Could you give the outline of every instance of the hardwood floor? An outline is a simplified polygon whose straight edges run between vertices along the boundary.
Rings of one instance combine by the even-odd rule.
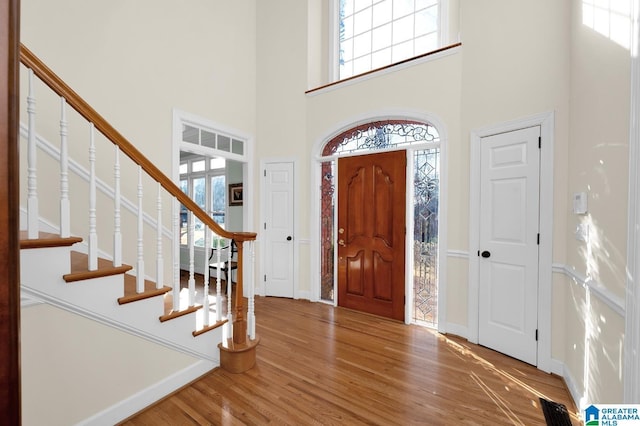
[[[561,378],[541,372],[534,367],[459,338],[440,335],[430,330],[323,304],[286,299],[257,297],[256,302],[257,329],[261,342],[257,349],[257,365],[246,373],[236,375],[217,369],[122,424],[132,425],[348,425],[544,425],[545,421],[538,397],[566,404],[575,425],[580,424],[574,406]]]

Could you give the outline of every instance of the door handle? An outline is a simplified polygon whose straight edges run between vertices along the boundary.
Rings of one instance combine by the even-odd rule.
[[[484,250],[481,254],[481,256],[484,258],[488,258],[492,255],[491,254],[490,252],[485,250],[485,252]]]
[[[287,236],[286,240],[289,241],[293,240],[292,239],[292,236]]]
[[[338,245],[345,247],[346,245],[344,240],[343,239],[339,239],[338,241]]]

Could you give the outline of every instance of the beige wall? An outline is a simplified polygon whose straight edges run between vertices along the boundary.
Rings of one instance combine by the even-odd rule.
[[[123,400],[134,397],[137,393],[158,384],[173,374],[177,374],[197,362],[195,358],[166,348],[88,319],[48,305],[44,304],[22,309],[21,329],[22,412],[24,425],[67,425],[74,424],[98,414]],[[85,342],[81,347],[77,342]]]
[[[133,2],[122,0],[107,3],[70,0],[51,2],[23,0],[21,41],[61,77],[146,156],[168,176],[172,173],[172,128],[173,108],[206,118],[248,135],[256,134],[256,69],[255,2],[251,0],[229,2],[191,1],[187,3],[145,0]],[[42,216],[56,226],[59,222],[57,192],[44,189],[49,185],[57,185],[59,167],[39,152],[40,207]],[[54,144],[59,144],[59,100],[37,85],[37,131]],[[74,113],[68,112],[70,156],[88,170],[88,127]],[[113,201],[98,193],[97,221],[100,249],[112,254],[113,213]],[[123,254],[125,263],[136,265],[136,217],[123,208]],[[97,177],[113,187],[113,147],[97,135]],[[137,169],[127,160],[121,159],[122,195],[137,205]],[[154,276],[156,230],[152,227],[144,226],[146,275]],[[87,185],[71,174],[71,198],[76,206],[89,206]],[[155,220],[157,187],[144,178],[144,209]],[[88,215],[78,211],[72,219],[72,234],[88,238]],[[163,222],[168,229],[171,223],[171,205],[168,197],[163,198]],[[171,276],[170,240],[165,239],[165,276]],[[22,121],[26,121],[23,102]],[[26,182],[24,168],[21,182]]]
[[[588,196],[588,213],[584,215],[573,214],[569,205],[566,211],[566,265],[593,285],[601,287],[608,297],[624,301],[626,277],[627,212],[630,69],[630,55],[628,49],[615,42],[607,35],[599,33],[583,21],[582,1],[574,0],[572,4],[570,49],[571,71],[570,79],[571,99],[569,154],[567,164],[568,200],[576,192],[586,192]],[[598,293],[582,288],[579,282],[567,279],[564,284],[566,307],[562,321],[565,326],[565,364],[585,395],[584,403],[601,402],[622,402],[624,317],[603,302]],[[580,222],[589,225],[589,242],[578,241],[573,233]]]

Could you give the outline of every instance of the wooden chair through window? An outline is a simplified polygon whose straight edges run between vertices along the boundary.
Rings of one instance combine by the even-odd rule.
[[[212,249],[209,259],[209,271],[210,277],[218,278],[217,271],[218,268],[223,275],[223,277],[226,284],[230,278],[233,284],[233,271],[238,268],[236,252],[237,254],[237,247],[234,240],[231,240],[231,243],[225,246]],[[231,250],[231,262],[229,262],[229,250]],[[218,250],[220,253],[220,262],[218,262]],[[224,290],[226,293],[226,286]]]

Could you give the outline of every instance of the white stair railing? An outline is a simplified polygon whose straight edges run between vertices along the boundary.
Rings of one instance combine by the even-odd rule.
[[[35,93],[33,79],[33,71],[29,70],[27,103],[28,123],[27,171],[28,175],[27,180],[27,190],[28,194],[27,209],[27,221],[28,239],[34,239],[38,238],[39,232],[39,226],[38,221],[39,217],[37,189],[37,156],[36,133],[35,129],[36,123],[36,106]]]
[[[138,220],[137,231],[138,229],[137,250],[136,277],[136,293],[143,293],[145,287],[144,283],[145,279],[144,260],[144,246],[143,231],[144,227],[143,212],[143,196],[142,173],[142,167],[138,165],[138,214],[137,216]]]
[[[68,171],[68,150],[67,135],[66,104],[66,100],[61,97],[60,142],[60,193],[60,236],[66,238],[70,236],[70,209]]]
[[[158,182],[157,209],[157,224],[156,226],[157,238],[156,275],[156,288],[159,289],[163,287],[164,279],[164,271],[163,248],[162,241],[163,237],[162,228],[162,187]]]
[[[254,284],[255,280],[255,241],[250,241],[245,243],[248,250],[250,262],[249,267],[250,271],[249,276],[250,278],[246,284],[248,291],[249,298],[248,303],[248,311],[247,315],[248,324],[247,331],[250,339],[254,340],[256,336],[255,300],[255,288]]]
[[[115,145],[114,174],[114,225],[113,248],[114,253],[113,258],[113,266],[118,267],[122,266],[122,244],[121,221],[121,190],[120,186],[121,182],[120,161],[120,151],[119,146]]]
[[[173,290],[172,311],[180,311],[180,294],[181,290],[180,277],[180,237],[181,239],[180,230],[180,203],[175,197],[172,204],[173,212],[173,234],[178,240],[178,244],[174,244],[173,257]]]
[[[60,189],[59,199],[60,221],[59,232],[62,237],[70,237],[72,224],[75,228],[84,221],[72,218],[71,214],[86,214],[87,210],[71,205],[69,171],[88,182],[88,237],[87,241],[88,261],[87,268],[91,271],[98,269],[99,246],[98,236],[102,226],[98,221],[98,216],[103,217],[103,212],[98,210],[97,189],[113,199],[113,266],[122,266],[124,261],[123,245],[125,237],[129,246],[135,244],[136,276],[135,292],[140,293],[145,292],[144,231],[145,221],[156,228],[156,288],[161,289],[165,281],[164,268],[163,240],[170,233],[162,227],[163,206],[162,202],[163,190],[169,191],[173,201],[173,237],[180,239],[180,205],[185,204],[189,215],[188,231],[189,270],[188,289],[188,305],[193,308],[196,304],[195,265],[195,229],[196,215],[202,222],[204,230],[203,306],[204,312],[202,324],[205,328],[225,320],[223,305],[222,268],[217,268],[215,294],[215,317],[210,311],[210,277],[211,241],[216,249],[215,259],[218,264],[226,263],[227,336],[233,336],[233,316],[244,321],[242,311],[236,316],[234,309],[239,309],[238,304],[233,302],[233,239],[237,237],[240,245],[245,244],[246,259],[252,264],[244,270],[250,270],[247,291],[249,297],[247,336],[255,338],[254,268],[255,256],[254,247],[255,233],[233,233],[225,231],[218,226],[190,199],[180,192],[177,186],[114,129],[71,89],[25,48],[21,45],[21,61],[28,69],[28,92],[26,97],[28,125],[27,136],[27,221],[28,239],[39,238],[39,225],[40,215],[37,184],[39,179],[50,182],[56,179],[49,176],[38,176],[37,163],[38,143],[46,147],[46,152],[60,163],[59,175]],[[36,104],[34,79],[36,75],[60,97],[59,150],[36,134]],[[76,133],[76,122],[67,123],[67,104],[87,120],[90,130],[88,145],[88,171],[70,157],[67,135]],[[115,147],[113,170],[113,189],[99,179],[97,170],[102,161],[97,157],[100,150],[96,143],[95,134],[97,128]],[[120,151],[124,152],[137,168],[137,205],[123,197],[121,191],[122,184]],[[155,219],[146,214],[143,209],[143,171],[158,184]],[[172,309],[177,312],[187,307],[180,304],[180,244],[174,244],[172,252],[173,262],[172,286],[174,295]],[[137,218],[137,234],[124,235],[122,231],[122,203]],[[220,249],[226,246],[230,247],[224,255]],[[247,324],[243,322],[238,327],[245,328]],[[241,305],[243,295],[238,293]],[[79,151],[75,149],[70,153],[74,154]],[[214,228],[221,234],[213,233]],[[238,268],[243,268],[239,261]]]
[[[221,268],[217,267],[216,270],[216,317],[217,321],[222,321],[222,299],[221,276]],[[215,246],[216,250],[216,256],[215,263],[220,266],[221,259],[222,238],[217,238]]]
[[[98,241],[97,230],[96,207],[96,173],[95,169],[96,155],[94,132],[94,127],[93,123],[90,123],[90,138],[89,153],[90,175],[89,189],[90,193],[89,198],[89,230],[88,253],[88,268],[90,271],[94,271],[98,269]]]
[[[195,216],[193,213],[189,213],[188,241],[189,249],[189,268],[188,291],[188,306],[195,306],[195,243],[194,239],[195,233]]]
[[[231,337],[233,336],[233,315],[232,310],[233,288],[232,284],[233,280],[232,276],[233,272],[231,268],[232,256],[233,252],[232,247],[233,241],[229,239],[228,244],[229,250],[228,248],[227,269],[227,291],[226,295],[227,299],[227,315],[228,321],[227,326],[228,336]]]
[[[209,266],[209,260],[211,243],[210,236],[211,232],[206,224],[204,227],[204,239],[203,262],[203,326],[207,328],[210,324],[209,319],[210,315],[209,294],[209,283],[210,279]]]

